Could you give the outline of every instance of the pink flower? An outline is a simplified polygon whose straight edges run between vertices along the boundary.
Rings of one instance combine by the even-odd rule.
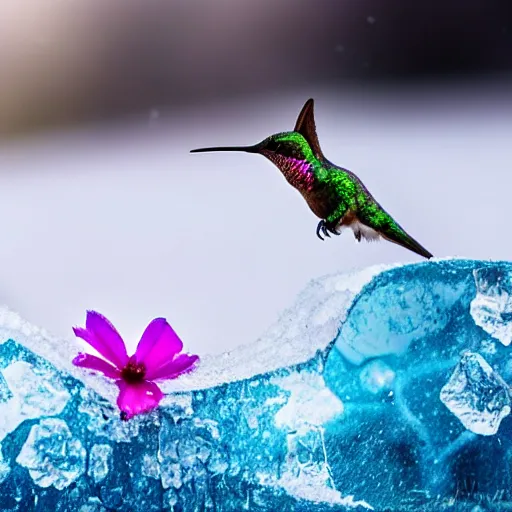
[[[147,412],[157,407],[164,395],[154,381],[164,379],[172,379],[191,369],[199,359],[198,355],[180,354],[184,344],[164,318],[157,318],[150,322],[143,334],[134,355],[128,356],[124,342],[114,326],[102,315],[94,311],[87,311],[85,328],[73,327],[75,335],[84,340],[102,355],[107,360],[88,354],[80,353],[73,361],[73,365],[98,371],[107,377],[115,380],[119,390],[117,404],[121,412],[121,419],[126,420],[137,414]]]

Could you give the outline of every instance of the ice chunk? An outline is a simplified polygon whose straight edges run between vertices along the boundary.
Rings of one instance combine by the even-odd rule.
[[[84,473],[86,452],[79,439],[74,439],[66,423],[59,419],[44,419],[31,428],[29,435],[16,460],[18,464],[27,468],[34,482],[41,487],[54,486],[57,490],[62,490],[76,480]]]
[[[462,357],[449,380],[441,390],[440,399],[452,413],[456,415],[465,427],[472,432],[483,435],[493,435],[497,432],[501,422],[511,411],[511,401],[509,387],[485,360],[482,356],[476,353],[466,352]]]
[[[482,268],[506,274],[512,270],[512,264],[458,260],[447,260],[328,276],[313,281],[267,333],[253,343],[219,356],[204,357],[198,371],[163,384],[166,396],[157,410],[124,423],[118,416],[115,384],[101,377],[74,367],[70,363],[77,350],[76,343],[55,339],[0,307],[0,428],[2,433],[0,469],[0,508],[14,512],[51,510],[91,512],[143,510],[147,512],[212,510],[265,512],[374,510],[467,510],[490,499],[497,507],[505,503],[512,485],[511,418],[502,416],[509,404],[505,383],[512,383],[512,365],[508,346],[484,338],[469,311],[476,293],[473,271]],[[470,430],[438,399],[464,366],[466,383],[454,403],[472,391],[480,399],[470,403],[477,413],[497,417],[495,435],[479,435]],[[488,368],[478,358],[471,372],[467,363],[457,365],[464,350],[486,360]]]
[[[512,273],[508,270],[493,268],[481,268],[474,271],[474,275],[477,291],[476,296],[471,303],[471,314],[476,324],[507,347],[512,341]]]
[[[94,445],[91,449],[89,456],[88,474],[91,476],[96,483],[100,482],[108,475],[110,460],[112,453],[111,445],[101,444],[99,445]]]
[[[70,397],[59,376],[54,372],[46,368],[34,366],[24,361],[16,361],[0,371],[6,385],[2,394],[6,398],[0,401],[0,415],[3,419],[0,423],[0,441],[7,434],[12,431],[25,420],[38,418],[42,416],[50,416],[59,414],[65,407]]]

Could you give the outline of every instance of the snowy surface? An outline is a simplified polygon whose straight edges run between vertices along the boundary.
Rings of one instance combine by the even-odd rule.
[[[218,354],[257,338],[312,277],[384,263],[420,261],[417,256],[391,243],[358,244],[349,232],[323,243],[315,237],[317,219],[274,166],[260,156],[244,154],[188,154],[189,149],[207,145],[256,143],[269,134],[292,128],[305,99],[314,96],[320,142],[329,159],[356,172],[384,207],[417,239],[437,257],[456,256],[486,259],[508,259],[512,253],[506,207],[509,201],[508,170],[512,132],[512,102],[481,84],[476,89],[418,90],[397,95],[361,89],[357,92],[310,88],[268,98],[248,97],[198,110],[169,111],[154,105],[131,122],[0,143],[2,243],[0,247],[0,300],[31,321],[62,337],[71,336],[71,326],[83,323],[86,309],[95,309],[108,316],[133,348],[148,322],[156,316],[166,316],[192,352]]]
[[[511,263],[462,260],[444,260],[404,266],[372,267],[357,273],[326,276],[311,282],[271,329],[254,342],[225,354],[203,358],[200,370],[163,386],[167,394],[158,410],[125,422],[120,420],[111,383],[102,377],[88,374],[70,364],[76,343],[48,336],[5,309],[0,316],[0,502],[13,512],[32,510],[131,511],[134,502],[149,512],[206,510],[297,511],[397,510],[406,511],[470,510],[483,500],[491,500],[496,510],[511,504],[506,490],[511,487],[512,424],[510,420],[512,369],[509,348],[476,323],[470,306],[481,291],[478,275],[512,276]],[[495,287],[487,294],[501,294]]]

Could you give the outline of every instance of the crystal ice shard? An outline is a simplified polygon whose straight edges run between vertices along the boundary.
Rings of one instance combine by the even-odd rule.
[[[359,243],[362,239],[373,241],[382,238],[397,244],[426,258],[431,258],[432,254],[409,235],[379,204],[357,176],[352,172],[330,162],[324,155],[320,146],[316,131],[313,99],[308,99],[298,117],[293,131],[279,133],[270,136],[256,145],[248,146],[201,148],[191,152],[232,151],[240,151],[261,154],[277,166],[289,183],[300,192],[315,215],[321,219],[317,227],[317,236],[322,240],[332,234],[339,235],[342,229],[350,227]]]
[[[484,268],[480,269],[476,269],[473,273],[477,290],[477,293],[470,306],[470,312],[476,324],[489,334],[506,346],[510,345],[512,338],[512,280],[510,274],[494,268],[489,269]]]
[[[469,430],[480,435],[495,435],[503,418],[509,415],[511,411],[511,400],[509,392],[509,387],[484,359],[481,355],[467,351],[462,357],[449,380],[441,390],[440,399],[452,413],[456,415],[464,426]]]

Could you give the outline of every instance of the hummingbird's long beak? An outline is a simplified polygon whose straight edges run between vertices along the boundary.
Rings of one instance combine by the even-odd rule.
[[[216,147],[204,148],[194,149],[190,151],[191,153],[210,152],[224,152],[228,151],[232,152],[236,152],[259,153],[259,145],[252,146],[243,146],[221,147]]]

